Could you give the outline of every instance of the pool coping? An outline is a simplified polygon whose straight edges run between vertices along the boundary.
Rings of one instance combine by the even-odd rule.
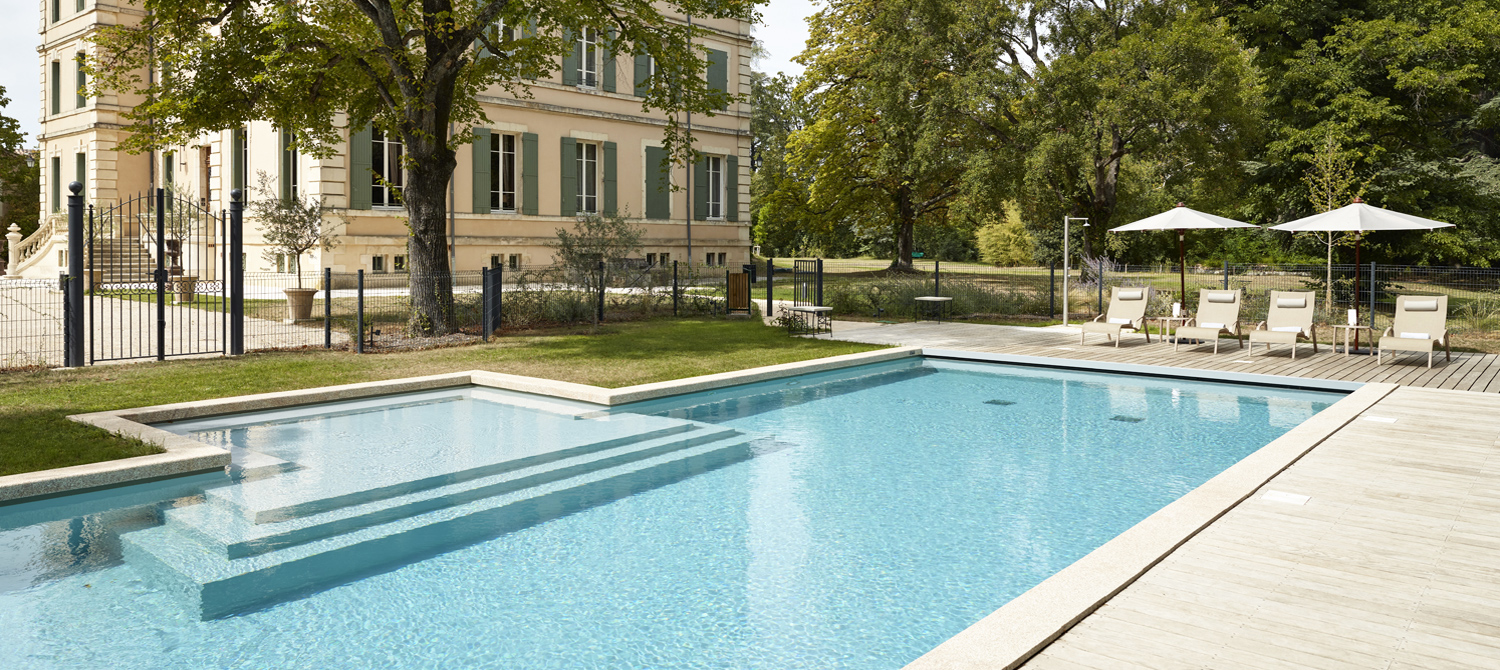
[[[228,468],[232,460],[228,450],[148,425],[155,423],[403,393],[473,385],[585,402],[606,407],[798,375],[921,356],[921,347],[894,347],[870,351],[611,389],[576,383],[478,370],[194,401],[72,415],[68,419],[164,448],[162,453],[4,476],[0,476],[0,505]]]
[[[903,670],[1009,670],[1016,669],[1119,593],[1187,541],[1262,488],[1267,483],[1400,386],[1388,383],[1364,383],[1356,390],[1109,541],[908,664]]]

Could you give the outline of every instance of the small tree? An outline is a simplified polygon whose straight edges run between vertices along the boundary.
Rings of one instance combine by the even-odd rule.
[[[1310,167],[1304,175],[1304,182],[1309,191],[1309,200],[1316,213],[1324,213],[1342,207],[1363,194],[1365,185],[1360,184],[1355,174],[1355,162],[1359,155],[1357,151],[1344,150],[1333,131],[1329,131],[1322,146],[1310,157]],[[1348,244],[1348,234],[1330,231],[1310,233],[1324,245],[1326,254],[1325,310],[1331,319],[1334,312],[1332,268],[1333,251],[1336,246]]]
[[[608,285],[610,262],[625,259],[638,252],[645,232],[643,228],[631,225],[623,215],[617,214],[606,215],[590,214],[579,218],[572,231],[561,228],[557,229],[557,240],[552,245],[555,261],[565,267],[572,281],[589,290],[597,289],[596,278]],[[604,276],[599,278],[598,268],[601,261],[605,262],[606,268]]]
[[[323,205],[320,200],[309,197],[305,201],[297,198],[282,198],[273,190],[270,177],[262,170],[257,175],[256,197],[250,204],[251,211],[259,223],[257,230],[261,232],[268,248],[262,252],[262,257],[269,262],[275,263],[279,253],[288,259],[297,278],[297,289],[303,288],[299,262],[302,256],[317,247],[326,252],[337,246],[337,238],[327,218],[332,209]]]

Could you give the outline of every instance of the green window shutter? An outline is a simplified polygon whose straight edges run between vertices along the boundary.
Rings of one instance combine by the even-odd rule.
[[[292,197],[292,185],[293,156],[291,148],[292,140],[291,131],[282,128],[280,135],[282,142],[280,161],[279,178],[280,197],[282,201],[289,201]]]
[[[617,167],[617,143],[605,141],[603,145],[602,193],[603,199],[602,210],[604,215],[613,216],[617,214],[618,208]]]
[[[538,136],[534,133],[523,133],[522,141],[522,214],[536,216],[539,208],[538,185]]]
[[[712,89],[722,92],[728,92],[728,52],[710,49],[709,54],[709,62],[707,72],[707,82]]]
[[[51,64],[51,114],[55,115],[60,113],[60,90],[61,67],[59,61],[53,61]]]
[[[612,28],[607,31],[607,37],[600,51],[601,61],[600,65],[603,91],[612,93],[616,92],[616,55],[614,50],[615,30]]]
[[[737,156],[730,155],[725,158],[725,219],[729,221],[737,221],[738,203],[738,171]]]
[[[63,211],[63,160],[56,156],[52,156],[52,211]]]
[[[634,59],[634,95],[638,97],[645,97],[649,88],[648,81],[650,73],[650,56],[645,54],[637,54]]]
[[[76,180],[85,187],[80,190],[80,194],[86,194],[86,154],[82,153],[75,153],[75,168]],[[172,181],[171,176],[171,172],[167,171],[165,174],[166,178],[166,184],[170,188]],[[166,154],[169,160],[172,154]]]
[[[694,164],[693,171],[694,199],[693,216],[694,220],[706,220],[708,208],[708,189],[707,158],[701,157]]]
[[[247,186],[247,167],[244,162],[247,133],[243,127],[231,131],[230,155],[231,175],[231,188],[242,190],[242,202],[247,202],[249,198]]]
[[[372,144],[373,136],[370,126],[367,125],[357,130],[352,130],[349,149],[350,167],[348,174],[349,198],[349,208],[359,210],[371,210],[372,194]]]
[[[666,158],[666,150],[659,147],[647,147],[645,153],[646,219],[671,219],[670,166],[663,167],[663,163]]]
[[[577,204],[577,172],[576,139],[564,136],[561,140],[561,151],[560,198],[561,203],[560,216],[575,216]]]
[[[84,89],[87,84],[87,76],[83,64],[84,52],[79,52],[78,57],[75,61],[76,65],[76,108],[84,108],[87,104],[87,100],[84,94]]]
[[[582,48],[577,35],[572,30],[565,32],[565,38],[571,42],[571,50],[563,57],[562,76],[562,81],[565,86],[575,86],[579,84],[578,74],[582,60]]]
[[[537,32],[537,22],[535,18],[528,18],[524,30],[523,28],[522,38],[528,38],[536,36]],[[527,75],[526,78],[534,81],[537,77]],[[535,212],[527,212],[530,214],[535,214]]]
[[[475,137],[472,147],[472,175],[473,179],[472,196],[472,212],[486,214],[491,212],[491,176],[490,172],[491,130],[481,128],[474,131]]]

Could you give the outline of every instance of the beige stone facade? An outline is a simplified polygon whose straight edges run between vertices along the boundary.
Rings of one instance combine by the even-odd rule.
[[[588,205],[603,212],[607,203],[645,228],[647,236],[640,256],[653,260],[690,260],[699,263],[738,265],[750,259],[749,192],[750,106],[740,101],[714,116],[694,115],[690,123],[696,147],[708,157],[702,166],[674,168],[669,179],[678,190],[651,195],[651,184],[664,181],[646,155],[661,145],[666,116],[644,111],[634,89],[640,68],[630,53],[609,58],[601,52],[591,71],[571,76],[561,70],[532,85],[533,98],[518,100],[496,85],[479,99],[490,121],[480,126],[483,141],[460,146],[452,187],[452,256],[456,270],[476,270],[496,262],[507,265],[549,264],[557,229],[574,225],[582,190],[594,194]],[[376,154],[368,128],[345,129],[346,142],[331,159],[286,155],[283,132],[267,122],[252,123],[242,129],[205,134],[191,145],[167,148],[153,156],[116,151],[125,134],[123,115],[136,101],[124,96],[79,97],[77,54],[88,50],[87,33],[100,26],[139,22],[141,9],[117,0],[43,0],[41,7],[42,130],[39,136],[44,226],[23,244],[22,273],[28,276],[56,276],[66,252],[64,209],[69,181],[82,181],[87,202],[104,205],[164,186],[217,212],[228,208],[228,190],[265,173],[279,190],[320,197],[347,221],[333,250],[302,261],[306,269],[327,267],[339,271],[399,271],[405,263],[407,232],[403,209],[370,201],[375,184],[369,157]],[[723,60],[721,74],[731,92],[748,98],[751,51],[750,24],[733,20],[696,21],[710,33],[701,43]],[[481,163],[500,148],[499,162],[509,161],[515,196],[497,208],[480,201],[501,185]],[[291,264],[265,259],[254,221],[247,215],[245,249],[248,272],[288,271]],[[593,186],[579,185],[579,162],[585,151],[592,161]],[[577,69],[579,61],[563,58],[558,65]],[[706,196],[708,181],[718,191]],[[690,178],[703,182],[686,189]]]

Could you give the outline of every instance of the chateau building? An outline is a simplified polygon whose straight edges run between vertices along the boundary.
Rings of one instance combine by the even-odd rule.
[[[658,263],[689,260],[714,265],[736,265],[749,261],[749,197],[750,105],[739,101],[713,116],[692,115],[690,129],[703,158],[690,168],[660,169],[666,115],[642,112],[638,88],[653,69],[649,57],[608,52],[595,32],[581,35],[551,78],[532,82],[532,99],[518,100],[496,85],[479,98],[489,122],[475,129],[476,140],[458,148],[458,166],[450,185],[450,251],[454,269],[549,264],[557,229],[571,227],[581,214],[620,212],[645,229],[642,259]],[[400,186],[401,143],[367,127],[343,128],[345,141],[331,158],[317,158],[288,149],[288,133],[265,122],[205,135],[185,146],[166,147],[150,156],[117,150],[127,135],[125,113],[140,100],[124,95],[84,97],[79,55],[89,53],[88,33],[99,27],[140,22],[142,8],[117,0],[43,0],[41,10],[42,130],[39,134],[43,221],[39,231],[22,242],[21,275],[52,278],[65,267],[67,182],[81,181],[86,202],[102,207],[161,186],[217,212],[228,208],[230,189],[240,188],[253,198],[262,172],[281,196],[318,197],[343,221],[335,249],[302,259],[306,273],[327,266],[337,271],[400,272],[406,268],[406,216],[390,186]],[[751,27],[747,21],[693,19],[709,33],[700,43],[710,51],[707,83],[747,98],[750,85]],[[245,228],[246,269],[251,272],[293,272],[296,264],[288,259],[263,258],[264,246],[248,209]]]

